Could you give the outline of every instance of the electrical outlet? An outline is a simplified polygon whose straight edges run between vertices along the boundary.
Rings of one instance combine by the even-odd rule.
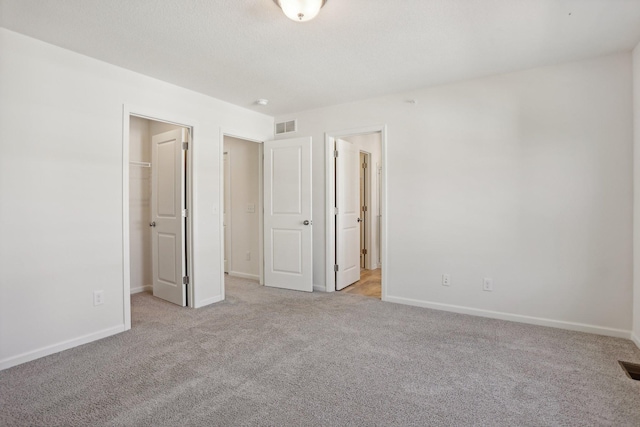
[[[492,291],[493,289],[493,282],[492,278],[484,278],[483,281],[483,290],[486,291]]]
[[[93,298],[94,296],[94,306],[102,305],[104,302],[104,291],[100,290],[96,290],[98,291],[94,291]]]
[[[443,274],[442,277],[442,285],[445,286],[450,286],[451,282],[451,279],[450,274]]]
[[[247,211],[245,212],[250,213],[255,213],[255,204],[248,204],[247,207]]]
[[[248,250],[246,253],[246,261],[250,261],[251,259],[251,254]]]

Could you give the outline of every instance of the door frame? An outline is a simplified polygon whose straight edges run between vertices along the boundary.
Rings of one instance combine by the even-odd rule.
[[[193,238],[192,234],[194,213],[193,206],[193,147],[195,143],[197,132],[201,129],[198,121],[168,112],[142,106],[136,106],[129,104],[123,104],[122,153],[122,191],[123,195],[122,206],[123,234],[123,314],[125,330],[131,329],[131,314],[130,273],[131,268],[130,251],[130,229],[129,224],[130,218],[129,193],[130,129],[130,117],[133,116],[149,120],[167,123],[187,128],[190,134],[189,148],[186,152],[186,207],[189,213],[186,219],[185,236],[187,240],[186,250],[187,264],[190,280],[187,286],[187,307],[195,308],[195,295],[196,289],[193,272]]]
[[[335,216],[334,211],[335,189],[335,165],[333,153],[336,139],[366,134],[380,133],[381,137],[381,197],[379,201],[381,212],[381,240],[379,249],[382,253],[382,260],[381,297],[383,301],[387,300],[388,253],[387,248],[387,133],[387,125],[379,125],[325,132],[325,251],[325,274],[326,292],[336,292],[336,278],[334,270],[336,255]]]
[[[223,162],[224,148],[224,136],[240,139],[258,144],[259,168],[258,172],[259,178],[258,182],[259,188],[259,198],[258,203],[259,225],[258,229],[259,237],[258,243],[259,251],[258,255],[259,259],[259,281],[260,285],[264,285],[264,243],[263,238],[264,228],[264,200],[263,177],[263,158],[264,156],[263,141],[243,135],[242,131],[232,130],[220,130],[220,141],[219,154],[220,162],[219,199],[219,207],[224,206],[224,166]],[[224,222],[222,213],[221,212],[219,225],[220,229],[221,242],[220,253],[222,293],[222,300],[225,299],[226,290],[224,266],[225,251],[224,244]]]
[[[230,163],[231,157],[228,152],[225,152],[223,148],[221,172],[222,172],[221,185],[223,191],[223,203],[221,206],[221,214],[223,217],[223,234],[221,235],[223,240],[223,248],[226,248],[226,237],[224,233],[225,226],[224,225],[225,221],[224,219],[225,213],[224,209],[225,207],[226,189],[227,185],[230,188],[231,183],[229,181],[228,185],[224,181],[225,177],[224,170],[224,160],[225,154],[227,157],[227,162],[229,163],[227,166],[229,170],[229,175],[231,175],[231,170]],[[228,269],[232,262],[231,249],[228,254],[226,250],[223,250],[223,272],[227,274]],[[227,216],[226,224],[226,228],[229,228],[232,221]],[[224,267],[224,261],[226,260],[228,264],[226,269]],[[229,193],[229,204],[231,204],[231,196]],[[229,248],[231,248],[231,241],[229,244]],[[224,138],[222,142],[224,148]]]
[[[367,207],[367,211],[363,212],[364,229],[365,239],[365,248],[367,251],[363,258],[364,259],[365,269],[369,270],[373,264],[372,255],[372,226],[371,213],[370,208],[372,196],[371,187],[372,180],[371,173],[371,162],[372,154],[364,150],[360,149],[359,154],[364,155],[367,166],[365,177],[365,183],[364,200]],[[376,269],[377,267],[377,261],[376,264]]]

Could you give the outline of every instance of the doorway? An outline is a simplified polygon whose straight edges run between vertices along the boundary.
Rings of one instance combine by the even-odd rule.
[[[182,125],[130,114],[128,118],[128,137],[125,141],[128,154],[127,197],[124,210],[128,227],[125,243],[128,247],[128,259],[129,281],[129,293],[152,292],[154,296],[181,306],[193,306],[193,295],[189,286],[191,230],[189,211],[190,201],[190,158],[188,152],[192,129]],[[124,305],[130,309],[130,301]]]
[[[223,135],[223,206],[224,273],[230,276],[253,280],[263,284],[263,239],[262,235],[263,225],[262,160],[262,143],[228,135]]]
[[[312,162],[311,137],[292,138],[284,140],[257,141],[235,136],[235,138],[259,144],[260,152],[258,167],[260,186],[260,202],[258,210],[259,224],[260,284],[270,287],[309,292],[313,292],[312,209],[311,192],[312,188],[311,173]],[[231,188],[226,192],[231,195],[231,201],[227,201],[227,206],[233,206],[233,153],[228,151],[225,157],[225,151],[221,144],[220,204],[225,206],[225,159],[228,163]],[[225,259],[230,274],[236,252],[233,247],[233,238],[225,251],[225,237],[221,241],[221,254],[220,262],[224,271]],[[233,219],[225,213],[221,216],[220,229],[223,235],[227,227],[232,227]],[[241,209],[253,210],[253,206],[245,205]],[[222,280],[225,284],[225,275],[222,271]],[[223,137],[232,136],[223,133]]]
[[[386,140],[386,127],[380,126],[326,134],[327,164],[326,168],[327,178],[326,202],[328,208],[326,229],[327,248],[326,252],[327,268],[326,290],[330,292],[337,290],[350,293],[376,297],[384,300],[386,296],[385,277],[383,265],[386,252],[384,249],[386,228],[384,223],[385,199],[385,181],[384,168]]]

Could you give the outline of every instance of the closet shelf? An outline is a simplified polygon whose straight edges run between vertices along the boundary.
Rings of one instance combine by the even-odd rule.
[[[151,163],[147,162],[133,161],[131,161],[129,162],[130,166],[148,167],[149,168],[151,167]]]

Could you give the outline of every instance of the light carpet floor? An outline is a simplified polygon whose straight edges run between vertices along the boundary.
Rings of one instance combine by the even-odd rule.
[[[436,311],[381,302],[375,299],[341,293],[303,293],[266,288],[249,281],[228,278],[227,301],[197,310],[180,308],[143,293],[132,296],[133,330],[0,372],[0,426],[40,426],[126,426],[231,426],[240,425],[301,426],[325,425],[502,426],[640,426],[640,382],[627,378],[616,361],[640,362],[640,350],[626,340]]]

